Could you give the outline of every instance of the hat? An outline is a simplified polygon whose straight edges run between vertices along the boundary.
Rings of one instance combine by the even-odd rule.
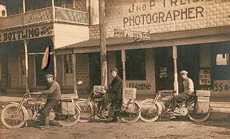
[[[46,74],[46,78],[49,78],[54,76],[51,74]]]
[[[181,72],[180,70],[180,74],[186,74],[187,76],[188,72],[186,70],[182,70]]]
[[[111,72],[115,71],[116,72],[120,71],[115,67],[114,66],[111,70]]]

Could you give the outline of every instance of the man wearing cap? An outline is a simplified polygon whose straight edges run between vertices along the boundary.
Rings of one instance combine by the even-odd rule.
[[[60,86],[57,81],[55,81],[52,74],[47,74],[46,76],[46,80],[48,84],[47,89],[48,90],[41,91],[42,95],[47,95],[47,101],[44,107],[41,111],[40,113],[41,113],[40,119],[41,117],[42,123],[43,121],[46,127],[49,126],[49,113],[51,110],[52,109],[60,103],[61,97],[61,91]]]
[[[118,70],[117,68],[113,68],[111,71],[111,72],[113,79],[110,85],[109,86],[109,92],[111,95],[111,99],[112,115],[112,122],[116,122],[121,110],[122,102],[122,80],[118,75]]]
[[[169,106],[171,103],[171,107],[173,111],[174,110],[176,106],[179,102],[183,102],[188,100],[190,97],[194,96],[194,84],[192,80],[192,78],[191,80],[188,76],[188,72],[184,70],[183,69],[180,73],[180,75],[183,81],[182,84],[183,84],[183,88],[181,93],[178,94],[180,95],[175,96],[167,102],[166,101],[166,106]]]

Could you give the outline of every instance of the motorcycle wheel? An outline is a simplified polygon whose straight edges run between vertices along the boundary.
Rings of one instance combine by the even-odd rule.
[[[120,117],[119,117],[122,122],[133,123],[133,122],[137,122],[139,120],[140,116],[140,109],[141,109],[138,103],[135,102],[133,103],[128,104],[127,109],[128,110],[123,111],[120,113]]]
[[[62,126],[72,126],[78,123],[80,119],[80,109],[76,106],[74,107],[75,113],[73,114],[65,115],[63,116],[65,117],[60,120],[58,120],[58,123]]]
[[[87,100],[79,100],[81,101],[77,101],[76,104],[77,105],[80,107],[80,122],[89,122],[91,119],[93,112],[93,108],[91,107],[93,107],[91,103],[92,102],[90,102]]]
[[[144,100],[141,102],[140,119],[145,122],[153,122],[157,120],[158,119],[161,112],[162,111],[162,107],[160,103],[156,102],[155,103],[153,99],[147,99],[145,100]]]
[[[207,112],[203,113],[199,113],[196,111],[196,107],[194,105],[194,108],[190,110],[189,111],[188,115],[189,119],[195,122],[203,122],[209,119],[210,115],[210,107],[209,105],[209,110]]]
[[[26,122],[25,117],[25,113],[22,107],[19,108],[20,104],[9,104],[2,110],[1,115],[1,121],[5,127],[10,129],[17,128],[21,128],[25,123]],[[17,111],[18,109],[18,113]]]

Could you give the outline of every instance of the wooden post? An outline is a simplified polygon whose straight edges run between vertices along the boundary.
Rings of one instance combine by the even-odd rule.
[[[177,63],[177,47],[175,46],[173,46],[173,57],[174,71],[174,91],[176,91],[177,96],[179,92],[178,82],[178,78]]]
[[[25,78],[26,82],[25,87],[27,93],[29,91],[29,87],[28,83],[29,85],[28,80],[28,53],[27,42],[28,41],[24,40],[24,48],[25,62]]]
[[[106,41],[105,24],[104,25],[105,11],[105,0],[99,0],[99,20],[100,36],[100,52],[101,68],[101,85],[108,87],[107,86],[107,77],[108,79],[107,70],[107,58]]]
[[[54,79],[57,79],[57,63],[56,58],[55,45],[55,39],[53,35],[52,39],[53,45],[53,55],[54,69]]]
[[[122,49],[121,52],[122,65],[123,73],[123,95],[126,87],[126,67],[125,62],[126,64],[126,58],[125,49]]]
[[[55,15],[56,17],[55,12],[55,2],[56,1],[52,0],[52,10],[53,18],[53,22],[55,22],[55,17],[56,19]]]
[[[77,81],[76,68],[76,54],[73,53],[72,56],[72,60],[73,70],[74,84],[74,92],[77,98],[78,98],[77,85]]]
[[[23,13],[27,12],[26,11],[26,5],[25,7],[26,3],[25,5],[25,0],[23,0]]]

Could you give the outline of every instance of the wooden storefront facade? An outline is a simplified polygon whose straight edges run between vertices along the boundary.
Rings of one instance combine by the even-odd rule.
[[[0,95],[22,95],[27,89],[36,90],[44,89],[46,84],[44,74],[51,73],[57,77],[57,59],[54,50],[77,42],[89,39],[89,32],[88,28],[89,22],[89,10],[90,4],[88,0],[80,0],[67,1],[63,0],[59,1],[41,1],[37,2],[30,0],[17,2],[9,0],[1,0],[0,2],[6,10],[7,15],[0,17],[0,89]],[[41,68],[43,55],[44,55],[47,48],[49,48],[49,53],[48,66],[44,69]]]
[[[167,90],[180,89],[180,80],[178,76],[179,71],[183,69],[189,71],[189,75],[194,81],[196,89],[207,89],[212,91],[212,96],[217,97],[230,97],[228,86],[228,79],[223,75],[228,74],[228,53],[230,42],[230,23],[229,12],[230,2],[226,1],[196,1],[184,3],[170,1],[166,1],[144,0],[139,2],[135,1],[113,0],[107,3],[106,23],[107,45],[108,54],[107,58],[108,62],[108,68],[115,66],[119,68],[121,74],[122,68],[121,51],[126,50],[126,87],[136,87],[139,94],[153,94],[160,90]],[[86,55],[89,59],[84,61],[89,64],[88,77],[88,84],[98,83],[94,78],[94,71],[100,72],[97,65],[91,65],[97,63],[90,60],[92,56],[99,55],[99,39],[96,38],[67,46],[56,50],[57,55]],[[225,61],[224,65],[218,64],[221,60]]]

